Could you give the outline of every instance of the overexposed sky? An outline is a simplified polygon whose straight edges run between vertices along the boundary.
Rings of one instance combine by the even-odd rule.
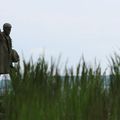
[[[40,54],[45,54],[46,59],[50,59],[51,56],[56,59],[61,54],[61,59],[64,63],[68,59],[68,64],[75,66],[79,61],[83,54],[85,59],[88,63],[94,63],[95,57],[99,63],[101,61],[101,66],[105,69],[108,63],[107,58],[116,51],[120,52],[119,51],[120,45],[120,0],[58,0],[16,0],[2,0],[0,7],[0,26],[2,31],[2,25],[6,22],[11,23],[13,27],[12,29],[11,36],[13,40],[13,46],[19,53],[22,58],[22,53],[27,60],[31,56],[36,60]]]

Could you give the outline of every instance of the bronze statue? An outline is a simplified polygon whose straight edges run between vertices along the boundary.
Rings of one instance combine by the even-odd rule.
[[[7,23],[6,22],[3,26],[3,32],[0,32],[0,74],[8,74],[10,72],[10,68],[14,67],[12,66],[12,62],[18,62],[19,60],[19,56],[16,51],[12,49],[12,41],[10,36],[11,28],[12,28],[11,24]]]
[[[10,69],[13,68],[13,64],[14,62],[18,62],[19,60],[19,56],[17,52],[15,51],[17,50],[12,49],[12,41],[10,36],[11,28],[12,28],[11,24],[7,23],[6,22],[3,26],[3,32],[0,31],[0,95],[4,94],[6,90],[12,89],[9,87],[11,86],[10,83],[11,79],[9,73],[10,73]]]

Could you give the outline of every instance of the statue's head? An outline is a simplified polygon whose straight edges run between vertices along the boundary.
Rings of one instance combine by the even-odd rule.
[[[3,26],[4,33],[9,36],[11,31],[12,26],[10,25],[12,24],[7,23],[6,22]]]

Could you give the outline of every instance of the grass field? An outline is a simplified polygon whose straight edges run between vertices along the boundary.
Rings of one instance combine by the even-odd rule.
[[[40,58],[36,63],[31,62],[33,61],[27,62],[23,61],[24,65],[24,71],[21,72],[21,67],[19,66],[16,67],[17,71],[12,70],[11,73],[12,84],[13,88],[11,92],[2,97],[3,101],[3,106],[5,113],[5,120],[120,120],[120,62],[120,58],[116,53],[115,56],[110,58],[111,63],[109,69],[110,70],[109,77],[109,86],[106,87],[106,81],[108,85],[108,80],[105,73],[101,74],[101,66],[96,64],[96,68],[90,67],[86,64],[85,60],[83,60],[77,65],[76,69],[76,73],[75,75],[72,69],[65,68],[64,76],[60,74],[60,68],[57,67],[53,61],[49,66],[44,58]]]

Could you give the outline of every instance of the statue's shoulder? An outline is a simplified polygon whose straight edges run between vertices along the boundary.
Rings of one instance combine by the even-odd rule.
[[[3,31],[2,33],[0,29],[0,36],[3,37],[4,35]]]
[[[0,29],[0,40],[3,38],[3,34]]]
[[[4,33],[0,31],[0,41],[3,42],[5,38]]]

